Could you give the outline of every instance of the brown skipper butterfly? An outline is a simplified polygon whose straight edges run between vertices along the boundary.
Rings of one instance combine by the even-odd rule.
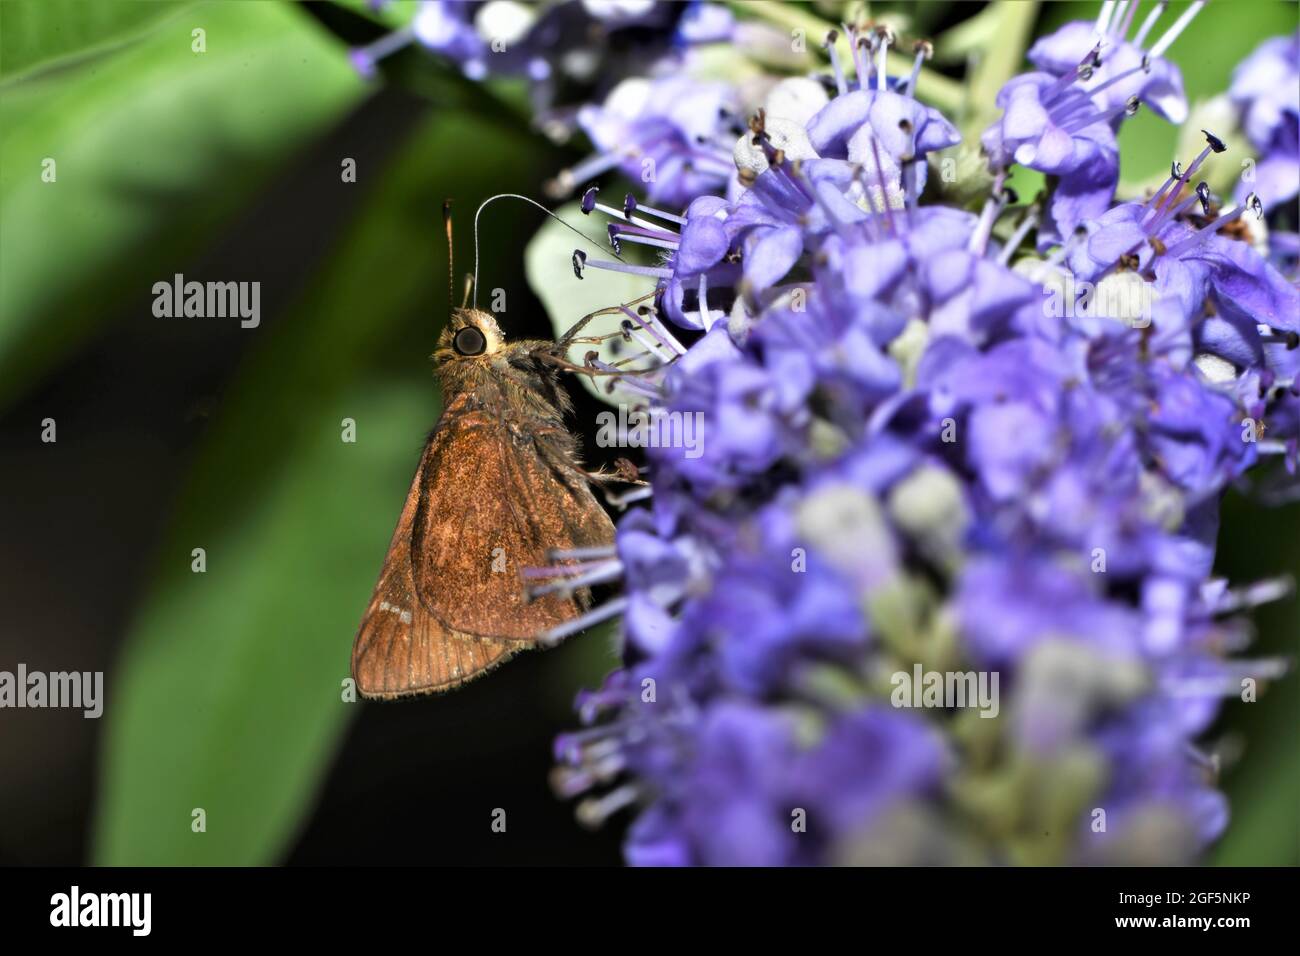
[[[578,441],[565,424],[573,405],[561,381],[570,348],[587,317],[557,342],[537,340],[507,342],[493,314],[462,304],[441,332],[433,359],[443,395],[443,411],[425,445],[376,586],[354,642],[351,672],[363,697],[392,698],[448,690],[486,672],[585,612],[591,601],[587,590],[528,598],[521,570],[551,564],[554,554],[608,548],[614,540],[614,525],[591,489],[601,477],[583,470]],[[451,222],[448,203],[444,211],[450,250]]]

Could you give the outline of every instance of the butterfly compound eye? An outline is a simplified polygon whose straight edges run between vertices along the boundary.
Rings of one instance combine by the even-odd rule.
[[[466,356],[474,356],[483,354],[486,348],[486,340],[484,335],[477,327],[467,326],[458,331],[455,336],[453,342],[455,350],[460,354]]]

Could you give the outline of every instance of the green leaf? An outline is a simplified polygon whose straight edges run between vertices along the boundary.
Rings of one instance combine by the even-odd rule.
[[[161,0],[149,3],[91,2],[84,0],[10,0],[0,8],[3,30],[0,34],[0,78],[6,81],[44,69],[66,66],[76,61],[110,51],[143,35],[163,20],[176,15],[193,4],[188,0]]]
[[[555,210],[556,214],[590,239],[591,245],[585,244],[561,223],[548,218],[529,243],[525,255],[525,272],[529,285],[545,308],[557,339],[585,315],[608,307],[632,302],[654,290],[654,280],[643,276],[593,268],[586,269],[580,280],[569,267],[575,248],[582,248],[594,257],[612,259],[612,254],[601,255],[598,250],[608,246],[602,219],[583,215],[576,201]],[[601,400],[613,404],[638,402],[631,393],[617,386],[610,393],[606,380],[578,376],[584,387]],[[583,335],[598,335],[617,330],[625,317],[621,314],[598,317],[583,329]],[[596,348],[602,361],[611,363],[628,354],[622,339],[614,339]],[[579,346],[571,354],[580,363],[586,346]],[[625,249],[625,259],[632,255],[630,243]]]
[[[267,864],[280,858],[299,827],[352,707],[340,699],[354,637],[417,462],[421,441],[436,417],[436,394],[426,362],[437,326],[419,317],[443,313],[442,270],[428,268],[441,255],[437,213],[449,184],[431,174],[468,141],[487,159],[468,166],[456,192],[475,194],[525,173],[528,141],[444,111],[406,147],[396,165],[377,174],[364,214],[319,273],[323,277],[299,306],[267,328],[214,423],[161,552],[159,576],[133,627],[112,688],[93,856],[98,864]],[[405,322],[418,334],[420,349],[401,350],[397,371],[379,366]],[[206,573],[191,572],[191,551],[206,548]],[[206,833],[191,832],[191,813],[198,807],[206,812]],[[356,420],[356,444],[341,441],[342,419]]]
[[[294,834],[352,707],[342,699],[351,635],[368,598],[418,453],[418,442],[436,409],[431,395],[409,384],[359,383],[322,403],[314,434],[298,437],[280,471],[258,487],[238,479],[239,442],[226,431],[203,461],[227,480],[226,495],[243,500],[244,511],[215,522],[193,493],[165,552],[166,572],[136,625],[116,677],[105,752],[107,767],[98,822],[96,863],[111,865],[246,865],[274,863]],[[339,424],[344,416],[357,421],[357,444],[343,444]],[[191,572],[191,547],[205,548],[206,573]],[[203,810],[207,832],[191,831],[193,811]]]
[[[104,57],[6,84],[0,90],[0,223],[0,406],[20,393],[104,321],[106,302],[145,300],[153,283],[181,270],[219,225],[246,203],[286,157],[324,129],[365,93],[343,50],[295,6],[264,3],[209,3],[185,7],[185,15],[161,19],[147,36]],[[206,31],[206,53],[191,52],[191,28],[201,25]],[[47,160],[54,160],[55,182],[42,181]]]

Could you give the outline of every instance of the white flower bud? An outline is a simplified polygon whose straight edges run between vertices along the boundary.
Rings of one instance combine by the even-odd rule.
[[[808,77],[790,77],[780,81],[768,92],[764,106],[769,123],[773,117],[803,126],[829,102],[829,96],[822,84]]]
[[[765,129],[773,147],[784,152],[790,161],[819,158],[802,124],[778,117],[769,116],[765,118]],[[738,171],[748,170],[757,175],[767,170],[769,164],[761,146],[753,144],[753,134],[747,131],[738,140],[734,149],[734,157]]]

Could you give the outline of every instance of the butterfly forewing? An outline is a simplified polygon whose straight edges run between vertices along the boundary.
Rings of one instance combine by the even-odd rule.
[[[609,545],[615,529],[564,448],[568,433],[547,434],[548,424],[536,421],[526,423],[471,409],[444,421],[430,444],[424,483],[412,534],[412,563],[416,592],[427,608],[446,625],[460,632],[513,641],[530,641],[585,610],[584,594],[576,597],[545,596],[527,600],[521,570],[551,564],[550,551]]]

